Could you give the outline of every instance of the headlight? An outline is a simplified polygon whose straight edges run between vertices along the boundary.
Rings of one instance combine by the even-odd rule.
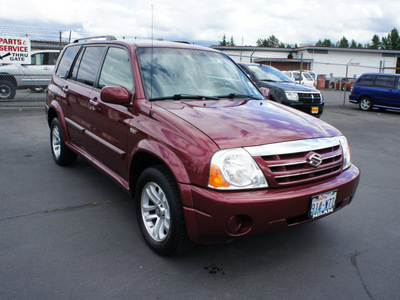
[[[351,159],[350,148],[347,139],[343,136],[339,138],[340,143],[341,143],[343,154],[343,170],[346,169],[351,166]]]
[[[295,92],[286,91],[285,93],[288,100],[294,101],[298,101],[299,100],[298,95],[298,94],[299,93]]]
[[[250,154],[245,150],[241,148],[222,150],[215,153],[212,158],[211,161],[208,186],[217,189],[245,189],[264,188],[268,186],[264,175]]]

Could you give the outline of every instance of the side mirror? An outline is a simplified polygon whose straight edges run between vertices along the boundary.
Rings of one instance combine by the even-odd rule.
[[[121,86],[106,86],[101,90],[100,97],[103,102],[114,104],[127,105],[130,103],[130,94],[127,89]]]
[[[270,90],[268,88],[264,87],[260,87],[260,90],[265,99],[269,99],[270,95]]]

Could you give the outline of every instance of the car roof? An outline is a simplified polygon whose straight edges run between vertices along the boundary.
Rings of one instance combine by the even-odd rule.
[[[203,50],[212,52],[216,52],[220,53],[220,51],[206,47],[196,45],[185,42],[177,41],[164,41],[144,39],[102,39],[104,40],[90,38],[83,39],[77,40],[67,46],[77,45],[96,44],[123,44],[127,46],[133,46],[139,48],[152,48],[150,47],[159,48],[175,48],[192,49]]]
[[[365,73],[360,76],[361,77],[366,75],[370,75],[375,76],[377,75],[382,76],[387,76],[400,77],[400,74],[396,74],[384,73]]]

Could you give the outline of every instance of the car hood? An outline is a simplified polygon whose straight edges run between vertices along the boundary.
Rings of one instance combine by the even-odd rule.
[[[310,92],[314,92],[319,93],[319,91],[310,87],[295,83],[287,82],[272,82],[260,81],[260,83],[261,85],[269,88],[273,87],[280,88],[286,91],[293,91]]]
[[[227,148],[251,146],[294,140],[336,136],[341,134],[337,129],[326,123],[314,117],[278,103],[266,100],[224,100],[212,101],[209,100],[205,101],[159,101],[154,104],[167,110],[171,113],[183,119],[211,138],[221,149]]]

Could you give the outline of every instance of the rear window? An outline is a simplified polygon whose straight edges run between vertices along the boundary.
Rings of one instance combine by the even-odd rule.
[[[56,72],[56,76],[63,78],[67,78],[70,68],[78,51],[80,46],[72,46],[68,48],[65,51],[59,64]]]
[[[395,84],[396,80],[396,77],[388,76],[377,76],[374,83],[374,86],[385,88],[393,88]]]

